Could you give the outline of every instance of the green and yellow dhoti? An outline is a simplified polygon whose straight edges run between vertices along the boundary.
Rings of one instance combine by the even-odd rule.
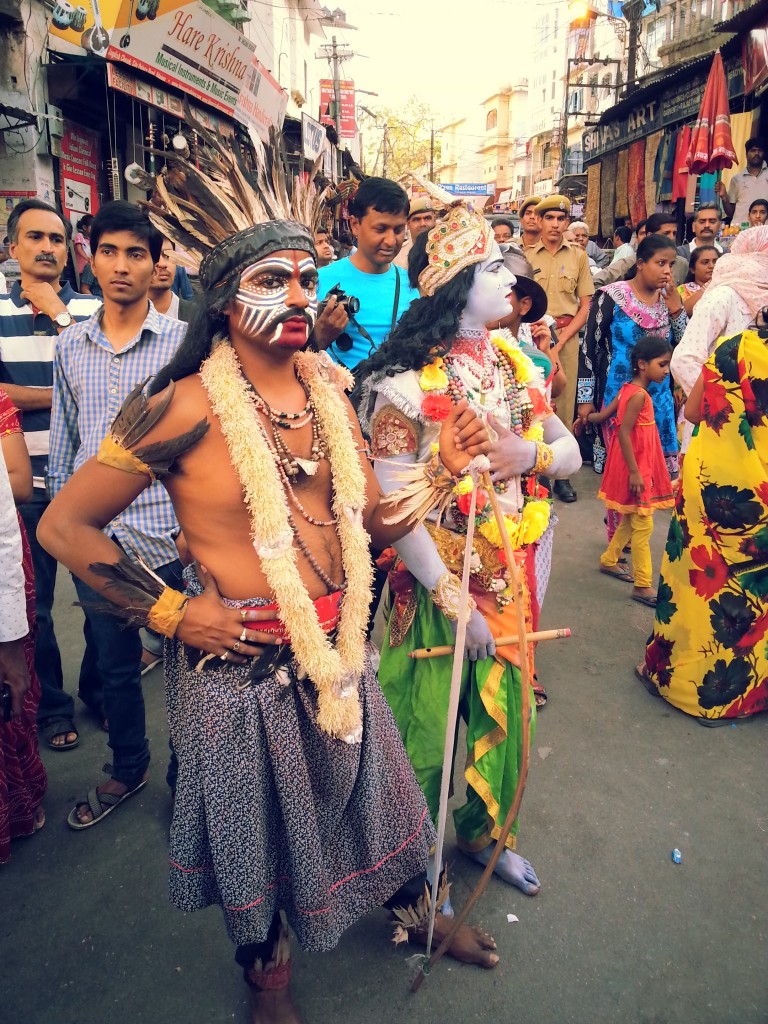
[[[450,621],[435,606],[429,594],[398,561],[389,576],[394,600],[378,673],[380,685],[397,721],[405,746],[435,822],[438,811],[451,675],[452,658],[410,659],[409,650],[455,643]],[[522,762],[522,680],[517,646],[500,649],[493,658],[463,664],[460,711],[467,725],[466,803],[454,813],[458,845],[468,853],[481,850],[498,837],[515,794]],[[499,612],[495,595],[472,587],[472,594],[494,637],[518,634],[515,604],[510,602]],[[518,825],[516,820],[506,845],[514,850]],[[528,591],[523,579],[526,621],[530,623]],[[535,726],[535,700],[530,696],[532,739]],[[456,543],[462,546],[464,538],[456,537]]]

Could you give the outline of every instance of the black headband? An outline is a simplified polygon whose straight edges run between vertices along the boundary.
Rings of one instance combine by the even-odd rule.
[[[200,265],[199,278],[204,291],[210,289],[276,251],[285,250],[296,250],[305,251],[316,261],[317,257],[312,236],[307,228],[298,222],[286,220],[277,220],[255,225],[242,231],[215,246],[205,257]]]

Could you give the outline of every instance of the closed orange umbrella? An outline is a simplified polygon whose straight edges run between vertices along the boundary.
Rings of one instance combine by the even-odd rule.
[[[726,81],[722,57],[718,49],[715,54],[704,92],[698,116],[692,130],[691,141],[686,160],[690,173],[695,174],[712,173],[732,166],[737,160],[731,137],[729,104]]]

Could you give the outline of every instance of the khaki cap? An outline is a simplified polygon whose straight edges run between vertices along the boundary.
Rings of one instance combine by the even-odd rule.
[[[546,197],[537,204],[536,212],[541,215],[549,211],[556,211],[565,213],[566,215],[570,215],[571,205],[570,200],[565,196],[561,194],[554,194]]]

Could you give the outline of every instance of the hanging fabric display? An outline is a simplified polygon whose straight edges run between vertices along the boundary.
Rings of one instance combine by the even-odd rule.
[[[628,149],[623,149],[618,152],[617,163],[616,186],[615,211],[615,219],[621,219],[629,216],[629,209],[627,193],[628,169],[628,161],[629,153]]]
[[[601,182],[601,164],[595,163],[587,168],[587,195],[585,211],[585,219],[590,237],[600,234],[600,204]]]
[[[605,155],[602,164],[600,206],[600,230],[604,238],[608,239],[612,237],[614,229],[614,219],[616,188],[616,181],[618,157],[616,151]]]
[[[629,214],[633,227],[647,217],[646,206],[646,182],[645,171],[646,139],[640,139],[631,144],[629,148],[627,188],[628,192]]]

